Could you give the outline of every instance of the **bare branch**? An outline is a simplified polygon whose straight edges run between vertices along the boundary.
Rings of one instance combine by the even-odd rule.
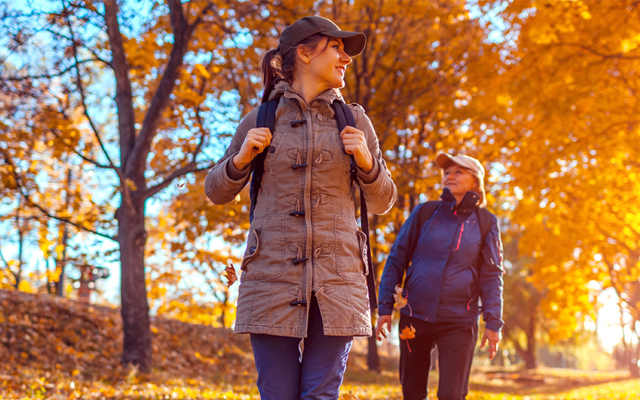
[[[210,2],[193,24],[188,24],[183,13],[181,0],[169,0],[170,17],[174,35],[174,42],[166,68],[143,121],[143,125],[137,138],[134,148],[124,167],[125,175],[129,176],[134,171],[141,171],[146,161],[146,155],[149,151],[157,130],[161,114],[169,101],[169,97],[174,88],[178,72],[182,64],[191,37],[195,29],[201,22],[204,15],[214,6]]]
[[[193,161],[188,164],[180,168],[175,170],[166,178],[160,183],[142,192],[141,196],[146,199],[151,197],[162,190],[170,185],[173,180],[185,174],[193,172],[197,170],[195,161]]]
[[[84,160],[94,165],[99,168],[106,169],[112,169],[119,173],[117,168],[112,165],[105,165],[101,164],[96,161],[85,156],[76,150],[74,146],[66,142],[63,136],[58,134],[56,130],[54,129],[50,131],[56,136],[56,137],[62,141],[64,145],[71,149],[76,155],[80,157]]]
[[[111,168],[117,171],[119,170],[112,161],[101,139],[100,134],[93,120],[89,114],[88,108],[86,102],[85,90],[82,81],[78,59],[78,52],[74,29],[72,24],[68,16],[65,16],[72,38],[72,46],[74,55],[76,74],[76,82],[80,95],[84,113],[104,154],[108,161]]]
[[[610,59],[633,60],[640,60],[640,56],[626,56],[625,53],[617,53],[607,54],[580,43],[572,43],[560,42],[549,46],[561,46],[574,47],[578,48],[595,55],[604,59]]]
[[[69,72],[73,69],[77,67],[78,64],[82,64],[90,62],[101,62],[106,63],[105,61],[98,58],[95,58],[83,60],[79,60],[78,61],[76,57],[76,63],[64,69],[57,73],[53,74],[29,75],[15,77],[11,77],[3,78],[3,80],[8,81],[17,82],[26,80],[31,79],[49,79],[62,76]]]
[[[83,226],[68,219],[53,214],[48,211],[31,199],[28,192],[24,191],[24,186],[20,182],[20,177],[18,174],[14,164],[10,161],[9,156],[5,154],[4,160],[7,165],[9,165],[13,175],[20,194],[28,203],[39,210],[48,217],[62,222],[67,223],[81,230],[89,232],[102,237],[110,239],[116,241],[114,237],[108,235],[91,229]]]

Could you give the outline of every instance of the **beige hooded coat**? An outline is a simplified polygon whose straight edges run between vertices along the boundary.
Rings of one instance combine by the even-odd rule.
[[[350,158],[344,151],[331,104],[336,99],[343,100],[338,90],[325,91],[308,105],[288,84],[279,83],[269,97],[281,96],[277,110],[275,132],[264,163],[264,173],[241,267],[242,271],[235,329],[236,333],[254,333],[303,338],[307,336],[308,302],[303,306],[291,303],[310,299],[313,290],[321,313],[325,335],[338,336],[372,335],[367,287],[366,236],[357,226],[354,196],[357,189],[350,179]],[[380,214],[387,212],[396,200],[397,190],[381,154],[373,126],[361,106],[352,103],[351,108],[359,130],[364,132],[369,149],[374,159],[374,168],[367,174],[358,168],[359,183],[362,187],[369,212]],[[250,166],[241,171],[235,168],[232,159],[239,151],[248,131],[256,126],[257,107],[242,120],[226,153],[208,174],[205,182],[207,195],[216,205],[232,201],[250,179]],[[307,121],[292,128],[291,121]],[[289,215],[295,211],[304,211],[304,215]],[[293,165],[308,165],[294,170]]]

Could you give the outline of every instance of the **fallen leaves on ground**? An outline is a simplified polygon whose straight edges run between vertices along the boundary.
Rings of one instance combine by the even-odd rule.
[[[122,343],[120,315],[117,309],[80,303],[63,298],[46,295],[36,295],[13,291],[0,290],[0,399],[101,399],[124,400],[199,399],[258,400],[260,396],[255,385],[256,376],[249,338],[245,335],[235,335],[230,330],[158,318],[152,320],[154,368],[151,374],[141,374],[134,368],[123,368],[119,362]],[[364,355],[356,353],[350,356],[350,366],[341,391],[340,400],[386,400],[402,398],[400,386],[396,382],[397,372],[386,371],[380,375],[366,370],[366,366],[357,366],[354,360],[365,359]],[[501,393],[488,393],[472,390],[467,398],[471,400],[539,400],[543,399],[566,400],[590,399],[595,400],[640,400],[640,380],[627,380],[551,394],[533,394],[518,396]],[[406,326],[405,339],[415,338],[415,328]],[[435,390],[430,390],[429,400],[436,399]],[[365,377],[356,378],[358,373],[369,374]],[[593,373],[583,372],[582,377]],[[544,371],[546,380],[550,375]]]
[[[0,290],[0,399],[27,398],[68,399],[81,398],[147,399],[166,398],[253,398],[260,398],[254,390],[255,370],[248,335],[235,335],[231,330],[159,318],[152,319],[153,361],[153,373],[145,375],[121,366],[122,333],[121,318],[118,309],[81,303],[50,295],[35,295],[16,291]],[[243,393],[243,397],[231,397],[223,393],[230,392]]]

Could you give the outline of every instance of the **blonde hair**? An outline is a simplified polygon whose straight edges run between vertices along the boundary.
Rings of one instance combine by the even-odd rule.
[[[444,177],[444,173],[447,168],[453,165],[463,168],[469,172],[474,177],[476,184],[473,191],[479,195],[479,199],[476,204],[477,207],[482,208],[486,208],[487,205],[486,194],[484,186],[484,182],[481,181],[477,173],[471,169],[460,165],[452,161],[448,161],[441,169],[441,176]]]
[[[486,194],[484,186],[484,182],[481,182],[479,178],[476,174],[471,171],[476,181],[476,187],[479,189],[474,191],[479,194],[480,198],[476,204],[477,207],[482,208],[486,208],[487,205]]]

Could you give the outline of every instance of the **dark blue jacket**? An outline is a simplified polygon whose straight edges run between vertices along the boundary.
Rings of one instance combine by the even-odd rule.
[[[477,320],[481,311],[488,330],[499,331],[502,327],[503,286],[502,247],[497,218],[491,213],[491,227],[483,240],[475,205],[479,196],[471,191],[466,194],[457,208],[455,198],[446,187],[441,197],[441,204],[421,227],[418,222],[418,213],[424,203],[417,206],[403,225],[386,262],[379,289],[379,316],[392,314],[394,303],[393,293],[396,285],[401,285],[406,270],[403,294],[408,300],[408,305],[401,309],[402,313],[433,323],[438,321],[459,322]],[[479,298],[482,302],[482,311],[479,304]]]

